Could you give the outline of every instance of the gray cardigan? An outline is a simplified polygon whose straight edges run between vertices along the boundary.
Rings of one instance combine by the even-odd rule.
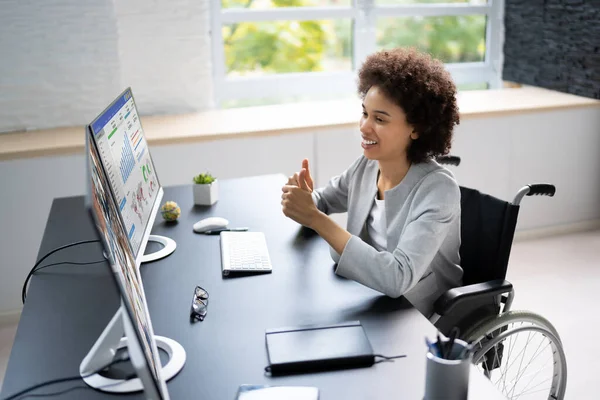
[[[313,191],[313,199],[319,210],[327,214],[348,212],[347,231],[352,234],[340,257],[332,248],[332,256],[337,263],[336,274],[354,280],[391,297],[405,296],[420,312],[429,317],[433,311],[433,303],[445,290],[461,285],[462,272],[459,255],[460,239],[460,193],[458,185],[451,172],[432,161],[412,165],[400,184],[385,192],[385,213],[387,225],[387,251],[378,251],[371,246],[365,225],[377,192],[378,162],[361,156],[341,175],[333,178],[326,187]]]

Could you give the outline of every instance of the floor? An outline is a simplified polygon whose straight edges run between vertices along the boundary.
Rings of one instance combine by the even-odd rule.
[[[597,342],[595,329],[600,329],[600,313],[596,307],[600,288],[600,231],[595,231],[514,243],[507,279],[512,282],[515,288],[515,297],[512,309],[532,311],[542,315],[552,322],[561,337],[568,364],[568,373],[567,388],[565,399],[572,400],[598,399],[597,389],[593,389],[600,374],[600,364],[590,360],[591,344]]]
[[[507,279],[514,284],[516,291],[513,308],[532,311],[544,316],[553,323],[561,336],[568,362],[568,382],[566,399],[571,400],[597,399],[598,395],[593,389],[600,372],[600,364],[589,360],[591,343],[597,343],[595,328],[600,329],[600,313],[595,306],[598,302],[598,293],[600,289],[600,230],[541,239],[522,241],[514,244]],[[17,326],[0,326],[0,385],[1,385],[15,332]]]
[[[0,388],[1,388],[6,369],[7,364],[15,334],[17,326],[15,325],[0,325]]]

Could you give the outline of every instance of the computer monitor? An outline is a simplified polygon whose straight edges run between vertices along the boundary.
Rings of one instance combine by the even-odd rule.
[[[131,88],[127,88],[101,113],[86,127],[91,133],[100,157],[100,161],[107,174],[110,189],[118,205],[119,216],[126,230],[128,239],[138,266],[143,262],[153,261],[166,256],[176,249],[175,241],[162,236],[150,235],[151,230],[163,196],[163,192],[139,116]],[[159,242],[164,246],[160,251],[144,256],[147,240]]]
[[[109,392],[127,392],[144,390],[147,399],[169,399],[165,381],[176,375],[184,365],[186,356],[183,348],[176,342],[170,339],[154,335],[144,291],[127,232],[118,212],[118,205],[110,189],[109,177],[100,160],[99,152],[89,132],[86,135],[87,186],[86,203],[98,232],[116,284],[121,296],[121,306],[80,365],[80,374],[86,383],[92,387]],[[94,372],[111,362],[118,349],[127,347],[129,357],[137,373],[138,378],[129,380],[119,380],[105,377]],[[169,362],[162,368],[158,348],[164,349],[170,357]]]

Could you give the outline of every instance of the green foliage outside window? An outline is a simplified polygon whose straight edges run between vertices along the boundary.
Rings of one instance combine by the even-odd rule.
[[[222,29],[227,73],[231,75],[246,75],[272,73],[327,71],[350,71],[352,63],[352,28],[350,20],[328,20],[324,21],[280,21],[248,22],[224,25]],[[485,52],[485,35],[486,17],[482,15],[462,16],[379,18],[376,23],[377,49],[391,48],[401,46],[414,46],[429,53],[445,62],[464,62],[483,61]],[[223,9],[290,7],[346,5],[352,4],[347,0],[222,0]],[[435,3],[440,0],[379,0],[378,4]],[[445,0],[445,2],[465,3],[465,0]],[[481,5],[482,0],[476,2]]]

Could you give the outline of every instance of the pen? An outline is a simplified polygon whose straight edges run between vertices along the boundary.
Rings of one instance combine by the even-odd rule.
[[[459,333],[459,328],[455,327],[451,330],[450,337],[450,338],[447,345],[446,346],[446,354],[449,359],[450,359],[452,353],[454,342]]]
[[[239,232],[248,231],[248,227],[241,227],[237,228],[226,228],[211,230],[203,232],[206,235],[217,235],[221,233],[219,232],[228,232],[226,231],[235,232]]]
[[[439,357],[444,358],[444,349],[443,344],[440,336],[438,332],[437,337],[437,342],[436,344],[438,349]]]

